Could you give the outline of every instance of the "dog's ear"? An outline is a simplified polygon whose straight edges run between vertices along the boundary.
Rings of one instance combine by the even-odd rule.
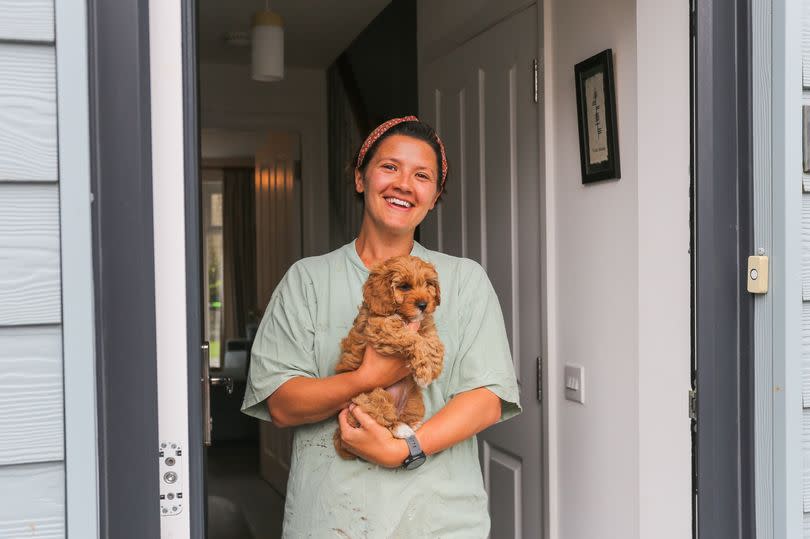
[[[427,280],[428,287],[432,287],[435,295],[435,305],[439,306],[441,302],[441,295],[439,282],[437,273],[435,269],[432,265],[428,265]]]
[[[388,316],[394,314],[396,309],[391,281],[391,271],[384,262],[372,268],[369,276],[363,288],[364,301],[372,313],[379,315]]]
[[[441,303],[441,296],[440,287],[438,279],[432,279],[427,282],[433,288],[435,296],[435,305],[438,307]]]

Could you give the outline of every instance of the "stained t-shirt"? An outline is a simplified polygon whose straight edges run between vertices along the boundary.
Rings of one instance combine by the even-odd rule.
[[[490,524],[475,436],[430,457],[416,470],[390,469],[360,460],[343,460],[337,456],[331,439],[337,426],[336,416],[317,423],[295,427],[290,471],[285,506],[283,532],[284,538],[482,538],[488,535]],[[275,290],[261,322],[252,348],[248,382],[242,412],[270,422],[265,400],[286,381],[298,376],[323,378],[332,375],[340,353],[340,340],[347,335],[362,302],[362,287],[369,273],[352,242],[328,254],[302,259],[291,267]],[[438,334],[445,347],[444,368],[440,377],[423,390],[427,420],[458,393],[486,386],[502,400],[502,421],[520,413],[518,390],[500,304],[485,271],[477,262],[428,250],[415,241],[411,254],[433,263],[438,272],[442,300],[434,315]]]

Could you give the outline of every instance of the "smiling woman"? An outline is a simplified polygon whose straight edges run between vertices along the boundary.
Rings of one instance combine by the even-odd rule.
[[[356,240],[326,255],[303,259],[292,266],[274,292],[254,341],[243,412],[295,429],[284,521],[284,537],[331,536],[338,530],[351,537],[486,537],[490,526],[486,495],[478,462],[476,434],[496,422],[516,415],[520,410],[516,380],[499,301],[483,268],[474,261],[428,250],[413,240],[416,228],[437,203],[444,189],[448,168],[443,144],[434,130],[414,117],[392,119],[373,130],[356,155],[355,189],[365,200],[362,224]],[[341,343],[363,300],[363,287],[372,268],[393,257],[412,254],[434,265],[442,288],[442,304],[434,313],[435,328],[445,348],[442,376],[423,390],[425,421],[415,434],[399,440],[357,407],[347,407],[353,397],[377,388],[389,388],[410,374],[404,359],[384,356],[366,345],[359,368],[335,375]],[[338,413],[342,447],[357,456],[358,460],[339,459],[332,443]]]

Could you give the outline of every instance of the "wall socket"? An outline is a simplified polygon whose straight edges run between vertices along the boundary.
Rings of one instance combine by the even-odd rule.
[[[565,365],[564,371],[565,397],[568,400],[584,404],[584,367],[572,365]]]

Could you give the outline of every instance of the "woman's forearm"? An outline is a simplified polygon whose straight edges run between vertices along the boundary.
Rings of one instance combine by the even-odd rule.
[[[295,377],[284,383],[267,399],[267,404],[272,421],[279,427],[288,427],[317,422],[332,416],[348,405],[349,401],[358,394],[371,389],[357,370],[322,378]]]
[[[486,388],[477,388],[457,395],[452,399],[438,412],[433,416],[417,431],[416,435],[424,452],[428,455],[436,453],[448,448],[476,434],[497,422],[501,414],[501,403],[499,397]]]

